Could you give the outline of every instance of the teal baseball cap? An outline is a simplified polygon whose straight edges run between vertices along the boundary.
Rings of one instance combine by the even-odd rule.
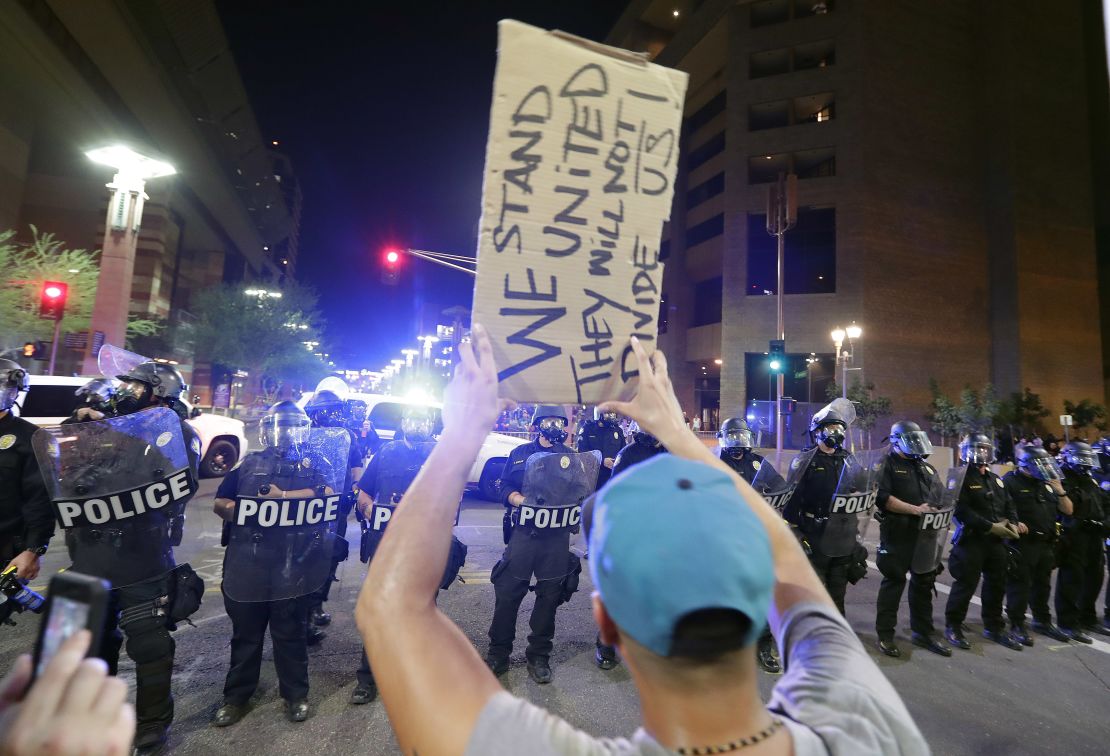
[[[683,618],[694,612],[713,609],[736,610],[750,621],[742,646],[754,644],[764,629],[774,586],[773,560],[768,533],[727,474],[705,464],[663,454],[642,462],[614,479],[598,492],[587,515],[591,578],[610,616],[622,632],[658,655],[674,655],[675,628]]]

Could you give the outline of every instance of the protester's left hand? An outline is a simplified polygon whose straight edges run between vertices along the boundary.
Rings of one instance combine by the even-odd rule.
[[[460,363],[456,368],[454,378],[445,389],[442,413],[445,434],[453,435],[460,432],[472,431],[484,438],[495,423],[502,409],[498,396],[498,376],[487,331],[480,325],[476,323],[472,329],[472,342],[463,342],[458,345]]]
[[[606,468],[611,470],[615,465],[615,458],[604,458],[603,463]]]
[[[40,557],[32,551],[23,551],[12,559],[6,567],[16,566],[16,576],[23,580],[33,580],[38,576],[40,569]]]
[[[31,659],[25,655],[20,657],[13,668],[0,684],[0,755],[19,756],[34,754],[124,754],[129,751],[136,727],[134,708],[126,701],[128,687],[122,680],[108,675],[107,665],[100,659],[85,659],[91,640],[89,631],[81,631],[66,641],[38,679],[26,690],[31,678]]]

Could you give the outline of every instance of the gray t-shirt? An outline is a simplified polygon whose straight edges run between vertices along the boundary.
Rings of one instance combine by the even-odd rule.
[[[870,658],[845,620],[833,609],[813,603],[794,606],[784,619],[778,641],[788,668],[773,690],[768,709],[782,718],[792,736],[796,756],[828,754],[907,754],[927,756],[931,751],[894,688]],[[533,756],[573,754],[587,756],[663,756],[669,752],[641,728],[630,738],[594,738],[532,704],[501,691],[485,705],[468,744],[466,754],[493,756],[527,753]]]

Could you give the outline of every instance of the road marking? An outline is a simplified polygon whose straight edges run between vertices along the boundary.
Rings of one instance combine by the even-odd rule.
[[[1052,646],[1046,647],[1053,651],[1059,648],[1078,648],[1087,647],[1110,655],[1110,643],[1099,640],[1096,638],[1092,638],[1093,642],[1088,644],[1073,642],[1059,646]],[[938,581],[935,581],[935,586],[938,591],[945,594],[951,594],[951,587]],[[982,605],[981,600],[978,595],[973,595],[970,602],[981,607]],[[867,563],[869,567],[878,571],[878,565],[869,559]]]

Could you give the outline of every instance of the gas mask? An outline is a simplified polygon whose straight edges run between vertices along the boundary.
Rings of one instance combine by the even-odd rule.
[[[152,398],[150,387],[139,381],[124,381],[117,390],[115,406],[116,412],[121,415],[131,414],[151,406]]]
[[[567,422],[563,417],[544,417],[539,420],[537,425],[540,435],[553,444],[561,444],[566,440],[567,436],[566,428]]]
[[[821,427],[816,434],[817,440],[822,443],[827,447],[834,449],[841,448],[845,440],[846,435],[844,426],[839,423],[830,423]]]

